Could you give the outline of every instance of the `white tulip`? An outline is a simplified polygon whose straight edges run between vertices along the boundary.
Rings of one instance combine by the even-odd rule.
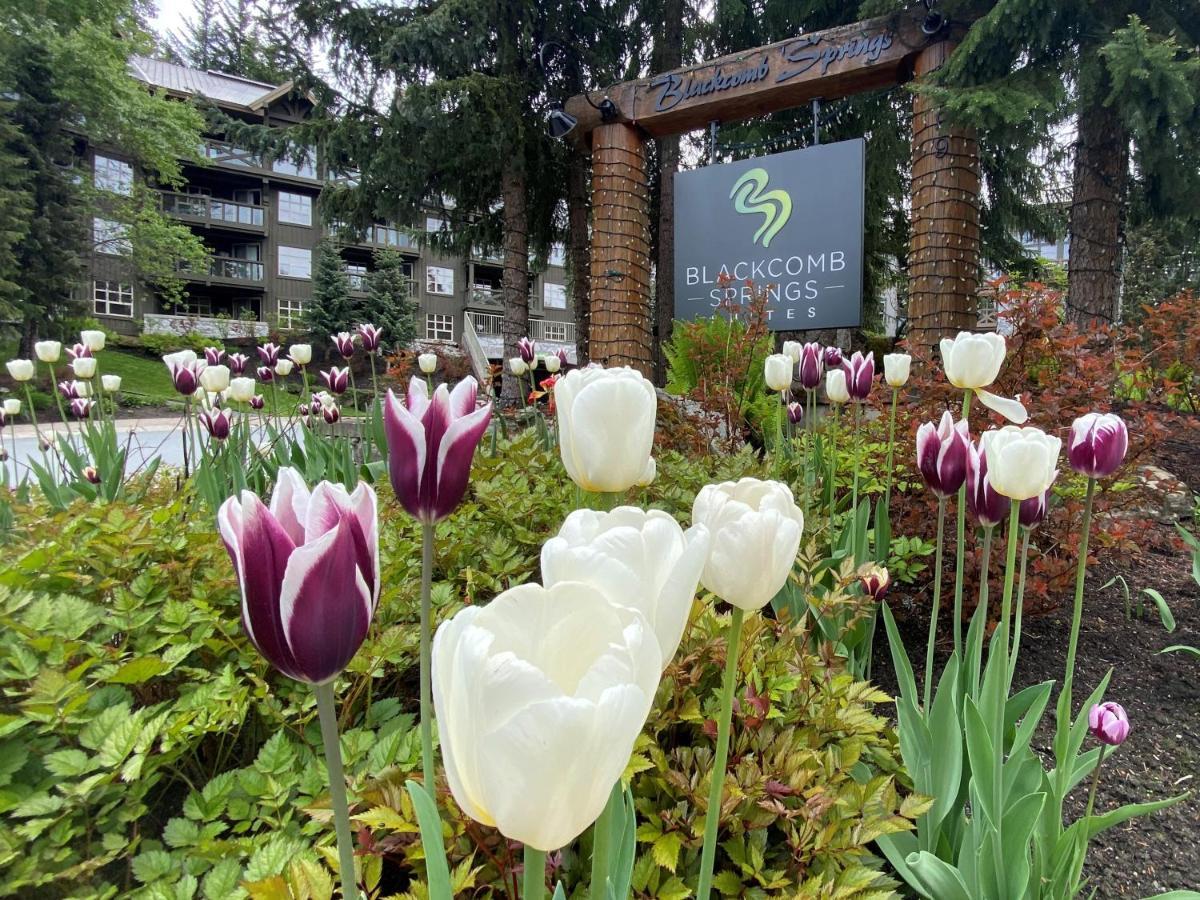
[[[781,353],[767,356],[765,360],[764,371],[766,385],[770,390],[778,392],[788,390],[791,385],[794,364],[790,356]]]
[[[80,398],[87,398],[91,397],[93,392],[91,382],[75,380],[72,382],[73,388],[73,393]]]
[[[170,368],[174,366],[187,366],[196,362],[198,358],[196,353],[191,350],[182,350],[173,353],[167,354],[162,357],[164,363]]]
[[[105,331],[100,330],[83,330],[80,335],[81,342],[90,350],[94,353],[104,350],[106,339]]]
[[[885,354],[883,358],[885,380],[889,386],[896,388],[904,386],[909,381],[912,356],[908,354],[900,353]]]
[[[111,393],[115,393],[120,391],[122,380],[121,376],[110,374],[105,374],[101,376],[101,382],[103,390]]]
[[[20,399],[14,398],[6,398],[3,403],[3,410],[6,415],[12,417],[20,414],[22,404]]]
[[[940,349],[947,378],[952,385],[967,390],[973,390],[983,404],[1016,424],[1023,424],[1029,416],[1020,401],[998,396],[984,389],[995,381],[1006,356],[1006,345],[1004,337],[994,332],[975,333],[959,332],[955,339],[943,338],[940,343]]]
[[[561,367],[561,360],[557,355],[552,354],[543,358],[544,365],[548,373],[553,374],[557,373]]]
[[[829,401],[835,404],[843,404],[849,402],[850,398],[845,372],[842,368],[834,368],[826,371],[826,394]]]
[[[275,367],[275,374],[281,377],[286,377],[291,373],[294,367],[293,361],[288,358],[282,357],[277,360]]]
[[[980,437],[987,462],[987,478],[995,492],[1014,500],[1024,500],[1039,496],[1047,491],[1055,479],[1058,459],[1061,449],[1061,439],[1048,435],[1038,428],[1007,426],[998,430],[987,431]]]
[[[35,365],[32,360],[22,359],[14,359],[7,361],[6,366],[8,371],[13,380],[19,382],[27,382],[33,378],[35,371]]]
[[[237,402],[247,403],[252,399],[255,394],[257,385],[254,379],[240,376],[231,379],[229,383],[230,398]]]
[[[310,344],[294,344],[289,346],[288,351],[288,356],[293,363],[301,366],[305,366],[312,362],[312,349]]]
[[[654,473],[652,457],[658,399],[653,384],[636,370],[628,367],[610,368],[589,368],[573,370],[557,381],[554,387],[555,406],[558,417],[561,458],[569,476],[583,490],[593,492],[619,492],[653,479]]]
[[[80,379],[89,379],[95,376],[97,368],[97,360],[93,357],[78,357],[71,361],[71,367],[76,377]]]
[[[458,805],[470,817],[536,849],[549,851],[568,845],[598,818],[626,765],[652,705],[663,665],[657,639],[642,614],[611,603],[601,591],[586,584],[563,582],[549,588],[529,583],[506,591],[487,606],[469,606],[438,627],[432,647],[432,691],[447,781]]]
[[[528,365],[519,357],[514,357],[509,359],[509,367],[511,372],[514,376],[521,377],[527,373],[528,369]]]
[[[693,503],[693,523],[707,526],[711,539],[711,551],[701,577],[702,584],[720,598],[741,609],[751,611],[763,608],[787,582],[798,552],[804,521],[802,512],[795,504],[791,489],[779,482],[742,477],[739,481],[705,485]]]
[[[47,340],[36,342],[34,346],[35,353],[40,361],[52,364],[58,361],[61,355],[62,345],[60,341]]]
[[[782,354],[788,356],[791,360],[793,365],[798,364],[801,358],[803,350],[803,343],[796,341],[784,341],[782,347]]]
[[[205,390],[210,393],[219,393],[224,391],[230,386],[230,371],[228,367],[223,365],[206,366],[200,374],[200,383]]]
[[[583,509],[570,513],[556,536],[544,544],[541,553],[541,572],[546,587],[562,582],[582,582],[602,590],[614,604],[634,608],[648,620],[658,640],[664,667],[672,660],[682,637],[710,545],[708,529],[696,524],[685,533],[673,517],[662,511],[623,506],[606,513]]]
[[[418,356],[418,365],[421,372],[428,375],[436,371],[437,365],[437,356],[433,353],[423,353]]]

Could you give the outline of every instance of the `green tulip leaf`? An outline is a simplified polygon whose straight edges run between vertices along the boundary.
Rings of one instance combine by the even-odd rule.
[[[1181,652],[1194,657],[1200,660],[1200,648],[1187,645],[1178,644],[1169,646],[1159,651],[1160,654],[1164,653]]]
[[[915,878],[917,888],[923,896],[932,900],[973,900],[961,873],[951,865],[926,851],[921,851],[910,855],[906,861],[908,868]]]
[[[406,783],[406,789],[412,801],[419,825],[426,864],[429,897],[433,900],[453,900],[450,878],[442,834],[441,821],[435,804],[423,786],[409,779]]]
[[[1176,623],[1174,617],[1167,602],[1158,590],[1151,588],[1143,588],[1142,592],[1153,600],[1158,609],[1161,621],[1166,631],[1171,632],[1175,631]]]

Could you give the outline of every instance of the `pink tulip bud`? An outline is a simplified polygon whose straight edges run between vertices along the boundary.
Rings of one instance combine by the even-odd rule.
[[[272,367],[263,365],[257,368],[257,376],[260,381],[264,383],[272,382],[274,378],[274,370]]]
[[[825,348],[823,352],[825,365],[829,368],[841,367],[844,361],[843,353],[840,348],[834,346],[830,346]]]
[[[1113,702],[1105,702],[1091,706],[1088,720],[1090,733],[1098,740],[1110,746],[1117,746],[1123,743],[1129,735],[1131,728],[1126,712],[1120,704]]]
[[[269,508],[250,490],[226,500],[218,514],[219,529],[234,566],[242,594],[242,623],[253,645],[273,665],[288,677],[312,684],[323,684],[337,676],[356,654],[366,636],[378,600],[379,582],[377,508],[375,492],[362,482],[351,495],[340,485],[321,482],[310,492],[294,468],[281,467]]]
[[[249,402],[251,407],[256,410],[262,410],[265,405],[265,399],[263,395],[259,394],[256,394],[251,397]]]
[[[340,418],[340,410],[336,404],[332,404],[327,406],[323,406],[321,412],[326,423],[331,425],[336,423]]]
[[[851,358],[842,364],[846,372],[847,388],[852,400],[862,402],[868,399],[875,375],[874,353],[869,353],[865,356],[860,352],[856,351]]]
[[[799,363],[799,379],[803,388],[807,390],[815,390],[822,383],[824,366],[820,344],[811,341],[803,346]]]
[[[968,487],[967,494],[968,508],[982,527],[993,527],[1004,522],[1009,513],[1011,503],[1009,498],[994,491],[987,476],[987,459],[981,443],[978,447],[973,443],[968,450]]]
[[[347,332],[340,332],[336,335],[332,335],[331,338],[339,354],[343,359],[348,360],[352,358],[356,350],[353,335]]]
[[[266,344],[257,348],[260,359],[264,366],[269,367],[273,369],[279,358],[281,352],[281,348],[272,342]]]
[[[944,499],[954,495],[966,480],[970,439],[967,422],[963,421],[955,422],[947,410],[936,428],[932,423],[924,423],[918,430],[916,444],[918,468],[927,486],[938,496]]]
[[[439,385],[430,398],[425,381],[414,376],[403,402],[389,390],[384,408],[389,460],[389,475],[397,498],[408,512],[424,523],[432,523],[447,517],[461,501],[467,486],[473,454],[491,419],[492,404],[476,408],[478,386],[474,378],[468,376],[450,392],[445,384]]]
[[[327,371],[321,371],[320,375],[326,386],[331,393],[339,395],[343,394],[348,387],[350,370],[348,366],[340,369],[336,367],[332,367]]]
[[[1115,473],[1124,461],[1128,448],[1128,432],[1124,421],[1115,414],[1101,414],[1093,412],[1077,418],[1072,425],[1068,449],[1068,461],[1075,471],[1093,478],[1107,477]]]
[[[358,326],[358,331],[365,351],[372,353],[379,349],[381,343],[383,330],[369,323],[365,323]]]
[[[520,357],[525,364],[531,367],[536,364],[536,345],[534,341],[527,337],[522,337],[518,342],[518,349]]]
[[[66,349],[68,359],[72,361],[79,358],[89,358],[93,356],[91,349],[82,343],[77,343]]]
[[[232,424],[232,411],[228,409],[220,409],[214,408],[200,413],[198,417],[201,423],[210,436],[215,440],[222,441],[229,437]]]
[[[804,414],[804,406],[798,402],[791,402],[786,406],[786,411],[789,422],[793,425],[797,425],[802,422]]]
[[[1042,522],[1046,515],[1048,507],[1049,490],[1041,494],[1021,501],[1019,516],[1020,525],[1027,528],[1033,528]]]
[[[211,346],[204,348],[204,355],[206,364],[210,366],[216,366],[222,364],[226,352],[220,347]]]
[[[228,366],[232,375],[236,376],[240,376],[244,375],[249,359],[246,355],[239,353],[233,353],[228,356]]]

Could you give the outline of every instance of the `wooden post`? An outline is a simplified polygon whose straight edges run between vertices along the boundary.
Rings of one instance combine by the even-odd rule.
[[[950,126],[932,101],[919,93],[913,103],[912,235],[908,262],[910,339],[913,346],[931,347],[942,337],[975,328],[975,303],[979,280],[980,250],[979,204],[980,172],[978,143],[973,130]],[[955,48],[951,41],[943,41],[925,48],[915,59],[915,75],[919,77],[940,68]]]
[[[615,123],[598,126],[593,132],[593,180],[592,184],[593,228],[590,279],[591,294],[590,359],[608,366],[630,365],[649,377],[654,377],[650,307],[649,234],[648,190],[645,149],[639,132],[629,124]]]

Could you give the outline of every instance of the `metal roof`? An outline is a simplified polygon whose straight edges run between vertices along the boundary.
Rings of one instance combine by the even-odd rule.
[[[265,99],[277,93],[281,86],[264,83],[220,72],[200,70],[144,56],[134,55],[129,59],[129,68],[134,77],[148,84],[184,94],[202,96],[219,103],[231,104],[251,109],[260,107]]]

